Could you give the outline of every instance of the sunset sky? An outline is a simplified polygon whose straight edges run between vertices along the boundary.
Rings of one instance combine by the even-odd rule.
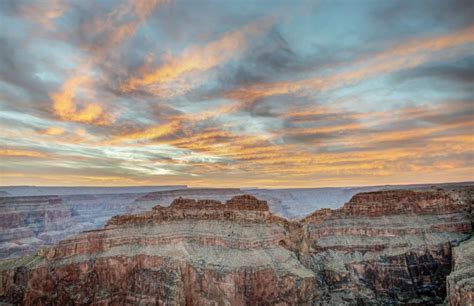
[[[474,1],[417,0],[413,1],[250,1],[202,0],[32,1],[2,0],[0,6],[0,185],[153,185],[186,184],[191,186],[236,187],[305,187],[427,183],[474,180]]]

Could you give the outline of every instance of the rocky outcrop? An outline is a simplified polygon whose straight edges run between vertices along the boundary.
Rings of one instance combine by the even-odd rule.
[[[237,188],[186,188],[188,189],[170,190],[151,192],[138,198],[130,205],[128,207],[127,213],[130,214],[134,213],[134,214],[147,211],[157,205],[164,206],[168,206],[175,199],[180,198],[190,198],[198,200],[211,199],[224,202],[224,201],[228,200],[234,196],[244,194],[244,192]]]
[[[452,306],[474,305],[474,237],[471,233],[471,238],[453,249],[452,263],[453,267],[452,272],[447,279],[447,292],[448,290],[447,302]],[[451,189],[451,196],[457,200],[469,206],[471,219],[471,224],[474,224],[474,188]]]
[[[233,199],[224,204],[214,201],[198,201],[179,199],[166,208],[158,207],[147,213],[133,216],[113,217],[104,229],[83,233],[71,239],[65,240],[53,247],[43,249],[36,256],[26,259],[26,263],[14,261],[3,263],[1,292],[3,302],[12,303],[55,305],[92,303],[97,304],[108,304],[113,303],[191,305],[267,303],[308,304],[315,300],[319,291],[313,273],[300,262],[295,253],[285,248],[288,230],[278,219],[274,220],[265,203],[250,196],[241,196]]]
[[[272,214],[266,202],[249,195],[236,196],[224,203],[214,200],[196,200],[177,198],[168,207],[156,206],[151,210],[135,215],[122,215],[111,218],[103,229],[85,232],[39,251],[37,255],[9,261],[0,261],[0,302],[14,304],[56,305],[77,304],[110,304],[223,305],[268,304],[291,305],[338,304],[395,304],[404,303],[421,304],[442,302],[446,295],[446,277],[452,269],[452,257],[455,265],[462,269],[461,256],[451,247],[467,239],[471,231],[468,205],[453,193],[439,190],[409,191],[365,192],[354,197],[340,209],[318,211],[300,221],[290,221]],[[462,297],[463,293],[454,293],[460,286],[448,289],[451,294]]]
[[[378,303],[441,303],[444,297],[446,277],[451,269],[451,246],[456,245],[465,239],[471,231],[468,208],[465,203],[455,200],[446,192],[439,190],[399,190],[362,193],[356,195],[340,209],[332,210],[320,210],[303,219],[312,251],[312,265],[335,277],[330,281],[332,288],[338,288],[337,294],[332,294],[328,302],[335,303],[353,300],[370,301]]]
[[[452,260],[453,266],[453,272],[448,276],[447,281],[448,301],[451,306],[471,305],[474,304],[474,238],[472,238],[465,242],[464,242],[459,246],[454,248]]]

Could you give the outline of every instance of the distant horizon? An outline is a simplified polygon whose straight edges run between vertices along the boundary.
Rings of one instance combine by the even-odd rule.
[[[31,187],[32,188],[36,187],[43,188],[147,188],[170,187],[184,187],[188,189],[261,189],[312,189],[335,188],[358,188],[373,187],[396,186],[413,186],[420,185],[424,186],[433,185],[433,186],[440,185],[453,185],[474,184],[474,180],[472,181],[453,181],[433,183],[432,182],[428,183],[389,184],[371,185],[361,185],[327,186],[299,187],[255,187],[257,186],[249,187],[242,186],[230,187],[231,186],[225,187],[197,186],[190,186],[181,184],[161,185],[131,185],[127,186],[87,185],[0,185],[0,189],[3,188]]]

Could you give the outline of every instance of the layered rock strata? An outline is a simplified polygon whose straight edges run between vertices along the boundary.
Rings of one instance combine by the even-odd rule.
[[[474,305],[474,237],[471,232],[471,238],[453,249],[452,263],[453,267],[452,272],[447,279],[447,289],[448,293],[447,302],[452,306]],[[452,190],[452,196],[458,200],[465,203],[470,207],[471,223],[472,225],[474,222],[474,188],[466,188],[459,190]]]
[[[111,193],[109,194],[81,194],[45,196],[16,196],[0,197],[0,259],[34,254],[39,247],[52,244],[60,240],[82,231],[100,228],[114,215],[127,213],[130,209],[130,204],[137,199],[146,195],[146,193]],[[141,211],[140,206],[135,206],[131,211]],[[63,190],[64,194],[68,190]]]
[[[474,303],[474,238],[472,238],[465,242],[463,242],[460,246],[453,248],[453,272],[449,275],[447,279],[448,301],[450,306],[473,305]]]
[[[0,197],[0,258],[25,255],[36,250],[37,246],[53,243],[65,237],[70,233],[79,231],[80,229],[75,229],[77,225],[71,215],[71,211],[63,203],[60,197],[56,196],[41,196],[37,197]]]
[[[331,276],[329,286],[338,291],[331,295],[330,302],[343,303],[354,300],[365,301],[371,300],[379,303],[441,303],[446,295],[446,277],[451,270],[451,258],[452,246],[466,239],[471,231],[468,205],[454,199],[446,192],[438,190],[425,190],[421,191],[387,191],[363,193],[356,195],[339,210],[320,210],[302,220],[306,225],[306,231],[312,252],[312,264]]]
[[[0,302],[12,304],[59,305],[79,304],[196,305],[278,305],[438,303],[444,301],[446,276],[451,272],[453,247],[466,239],[471,231],[468,206],[453,194],[438,190],[419,191],[392,191],[364,193],[355,196],[340,209],[318,211],[300,221],[288,221],[269,212],[267,203],[248,195],[236,196],[224,204],[214,200],[194,200],[178,198],[168,207],[156,206],[150,211],[135,215],[114,216],[103,229],[85,232],[39,251],[37,255],[14,260],[0,262]]]
[[[295,253],[284,247],[288,229],[274,220],[266,204],[250,196],[233,198],[225,204],[214,201],[198,201],[178,199],[168,208],[156,207],[153,211],[133,216],[113,217],[104,229],[82,233],[75,238],[63,241],[56,246],[42,250],[36,256],[29,258],[25,262],[11,261],[3,264],[1,291],[3,302],[12,303],[54,305],[77,304],[108,304],[119,303],[142,304],[193,305],[267,303],[305,304],[314,300],[318,290],[312,271],[300,263]]]
[[[196,199],[196,200],[203,199],[211,199],[224,202],[235,196],[244,194],[244,192],[237,188],[186,188],[188,189],[169,190],[153,192],[148,193],[136,199],[132,204],[128,206],[127,213],[129,214],[143,212],[150,210],[156,205],[167,206],[175,199],[181,197]]]

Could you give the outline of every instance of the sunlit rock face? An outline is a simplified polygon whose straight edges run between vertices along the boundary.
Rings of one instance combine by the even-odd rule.
[[[244,192],[237,188],[187,188],[189,189],[163,191],[151,192],[140,197],[133,202],[128,208],[127,212],[130,214],[148,211],[157,205],[166,206],[170,205],[174,199],[181,197],[186,198],[190,198],[198,200],[207,199],[211,199],[224,202],[237,195],[242,195]]]
[[[156,206],[149,211],[133,215],[122,215],[111,218],[103,229],[85,232],[41,250],[34,256],[0,262],[0,301],[9,304],[64,305],[68,304],[211,305],[278,304],[282,305],[351,304],[437,303],[444,301],[446,294],[446,277],[452,270],[453,246],[467,239],[471,231],[469,206],[458,193],[438,190],[410,191],[399,191],[363,193],[354,197],[340,209],[318,211],[299,221],[289,221],[271,213],[266,202],[249,195],[238,195],[224,203],[214,200],[175,199],[168,207]]]
[[[409,303],[442,302],[444,298],[446,275],[451,271],[451,246],[464,240],[472,230],[469,218],[469,207],[464,202],[455,200],[448,192],[437,190],[409,191],[400,190],[363,193],[356,195],[339,210],[319,210],[302,220],[306,227],[306,231],[312,252],[312,264],[331,276],[330,286],[338,291],[332,297],[331,302],[341,302],[357,299],[363,301],[371,300],[380,303],[390,303],[394,302]]]
[[[3,301],[11,303],[38,304],[102,303],[173,304],[186,304],[198,305],[221,304],[271,303],[304,304],[314,300],[319,291],[312,271],[304,266],[297,258],[297,254],[284,246],[290,244],[286,221],[273,216],[268,210],[267,203],[245,195],[231,199],[225,204],[216,201],[206,200],[201,201],[177,199],[168,207],[155,207],[152,211],[137,215],[113,217],[104,229],[83,233],[71,239],[63,241],[54,247],[44,249],[19,266],[18,261],[3,263],[2,280]]]
[[[178,197],[197,199],[195,200],[211,199],[225,202],[237,195],[250,194],[267,201],[270,210],[273,214],[292,220],[297,220],[319,208],[338,208],[357,192],[378,190],[382,187],[330,188],[288,189],[249,189],[227,188],[187,188],[183,186],[129,187],[112,188],[87,187],[0,187],[6,193],[4,197],[0,197],[0,202],[3,209],[0,213],[0,217],[4,219],[0,233],[0,259],[34,254],[40,246],[53,244],[61,239],[69,237],[82,231],[102,228],[112,216],[124,214],[137,214],[151,210],[155,205],[168,206]],[[51,215],[53,208],[50,204],[56,200],[54,211],[62,211],[53,217],[53,221],[45,221],[45,217],[38,217],[46,212]],[[53,197],[46,194],[57,194]],[[16,204],[27,201],[27,204]],[[29,196],[18,196],[24,194]]]

